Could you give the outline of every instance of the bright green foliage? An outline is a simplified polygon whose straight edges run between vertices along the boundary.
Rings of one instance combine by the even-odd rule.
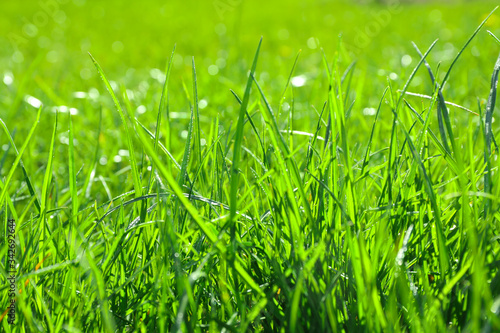
[[[0,94],[0,220],[16,219],[17,313],[15,329],[2,316],[1,331],[32,332],[254,332],[371,332],[500,331],[500,179],[498,155],[497,90],[500,70],[499,17],[491,5],[408,5],[395,9],[380,2],[364,6],[343,3],[290,1],[287,11],[272,3],[266,11],[261,2],[217,1],[178,15],[185,19],[169,16],[184,7],[177,1],[159,7],[159,12],[173,20],[163,23],[178,33],[178,44],[165,47],[154,10],[112,1],[100,5],[74,1],[54,17],[64,27],[63,13],[75,21],[97,19],[108,11],[122,15],[115,23],[123,33],[140,36],[132,43],[110,42],[106,31],[87,33],[97,45],[88,56],[57,62],[58,53],[33,54],[19,39],[13,56],[0,52]],[[1,313],[9,304],[6,262],[6,227],[0,231]],[[431,20],[422,37],[412,31],[410,17]],[[378,21],[380,31],[360,46],[360,32]],[[144,24],[158,35],[156,40],[138,30],[134,18],[152,18]],[[458,14],[465,24],[443,28],[447,11]],[[183,34],[205,24],[215,32],[195,38]],[[302,20],[311,22],[311,16],[319,19],[304,39]],[[93,9],[87,18],[70,15],[81,11],[73,5]],[[68,36],[87,35],[73,25],[65,27]],[[359,19],[340,37],[340,27],[366,16],[372,20]],[[110,60],[109,50],[121,56],[119,64]],[[5,5],[7,13],[19,11],[15,5]],[[67,55],[73,47],[69,38],[64,47]],[[99,26],[113,30],[115,26],[105,21]],[[256,22],[242,26],[248,15]],[[285,17],[271,17],[280,10]],[[40,35],[47,31],[34,25]],[[47,64],[56,68],[51,76]]]

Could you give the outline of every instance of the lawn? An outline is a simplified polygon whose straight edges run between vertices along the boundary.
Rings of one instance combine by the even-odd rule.
[[[500,330],[500,189],[497,84],[500,73],[500,10],[494,11],[499,1],[374,1],[296,0],[269,2],[258,0],[163,1],[31,0],[0,3],[0,276],[0,331],[11,332],[379,332],[494,332]]]

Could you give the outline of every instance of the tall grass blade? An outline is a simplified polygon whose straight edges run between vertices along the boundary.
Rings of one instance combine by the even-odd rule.
[[[249,101],[252,84],[253,76],[255,72],[260,49],[262,42],[262,38],[261,38],[258,45],[254,58],[250,73],[248,77],[247,82],[240,109],[236,130],[236,135],[233,150],[233,163],[231,167],[230,194],[230,211],[229,222],[231,226],[234,224],[236,218],[236,214],[238,203],[238,198],[237,196],[239,184],[239,168],[241,152],[241,148],[243,137],[243,132],[244,120],[247,112],[247,108]],[[233,228],[231,233],[233,238],[235,230]]]
[[[126,134],[129,153],[129,161],[131,165],[132,171],[132,176],[134,184],[134,188],[136,197],[142,196],[142,189],[140,177],[135,154],[135,150],[133,145],[132,136],[130,133],[128,122],[128,113],[125,117],[125,113],[120,104],[111,86],[102,69],[93,56],[89,53],[91,59],[106,87],[112,98],[121,118]]]
[[[497,93],[497,87],[499,79],[500,69],[500,54],[496,62],[492,76],[491,81],[491,88],[489,96],[487,101],[486,108],[484,124],[485,128],[485,160],[486,168],[484,178],[484,189],[485,193],[492,194],[491,169],[490,157],[491,155],[491,146],[494,139],[492,128],[493,116],[493,112],[495,108]],[[491,208],[491,202],[488,198],[485,201],[485,215],[487,215]]]

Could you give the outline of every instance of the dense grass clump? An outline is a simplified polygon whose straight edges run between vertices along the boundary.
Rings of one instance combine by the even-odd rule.
[[[96,76],[87,92],[71,86],[80,106],[70,109],[65,88],[35,75],[36,87],[55,108],[45,106],[27,89],[29,74],[4,101],[0,115],[2,154],[0,158],[0,217],[4,223],[0,253],[8,258],[8,219],[15,219],[16,323],[8,324],[6,313],[10,302],[8,282],[0,284],[1,331],[58,332],[282,331],[299,332],[376,331],[500,331],[500,196],[496,115],[500,59],[488,57],[500,44],[494,32],[483,29],[491,14],[442,62],[435,54],[441,43],[438,39],[422,50],[408,42],[400,74],[389,70],[383,83],[369,66],[360,69],[353,53],[340,36],[331,54],[317,47],[317,39],[307,41],[317,52],[301,66],[302,54],[287,58],[288,71],[277,73],[266,63],[274,49],[261,38],[253,57],[247,46],[241,59],[208,68],[204,59],[180,57],[175,46],[163,71],[150,70],[151,79],[138,82],[130,78],[142,73],[109,74],[96,52],[89,56]],[[480,78],[467,73],[467,62],[472,63],[469,49],[481,47]],[[487,87],[478,99],[470,93],[469,80]],[[8,260],[1,260],[2,282],[9,276]],[[217,77],[215,72],[232,65],[236,68]],[[236,73],[237,79],[229,79],[226,73]],[[176,60],[185,71],[175,69]]]

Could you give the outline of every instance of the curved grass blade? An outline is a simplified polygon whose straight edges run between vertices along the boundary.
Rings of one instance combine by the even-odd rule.
[[[456,63],[467,47],[486,23],[489,19],[499,7],[499,5],[492,10],[489,14],[482,22],[474,32],[459,52],[453,61],[445,76],[442,81],[440,88],[442,89],[447,81],[452,69]]]
[[[180,170],[181,169],[181,165],[177,162],[173,156],[166,148],[162,143],[158,141],[157,135],[154,134],[148,129],[136,118],[135,119],[136,123],[149,135],[151,139],[153,139],[155,144],[157,143],[158,145],[174,164],[176,168]]]
[[[436,44],[438,40],[436,39],[431,45],[425,53],[425,54],[421,56],[421,58],[419,62],[415,67],[401,92],[397,103],[396,110],[398,109],[401,104],[406,93],[412,81],[421,65],[425,62],[425,60]]]
[[[241,148],[243,137],[243,131],[244,121],[250,96],[253,78],[256,68],[261,45],[262,43],[262,38],[261,36],[254,58],[250,74],[249,74],[243,99],[241,105],[236,130],[236,134],[233,151],[233,163],[231,169],[230,192],[230,214],[229,221],[230,225],[233,225],[235,221],[237,208],[237,196],[239,181],[239,168],[241,152]],[[234,228],[232,228],[232,236],[234,236]]]
[[[493,112],[495,108],[497,91],[497,87],[499,78],[500,70],[500,54],[496,62],[492,76],[491,83],[491,88],[486,107],[485,118],[485,123],[484,121],[485,129],[485,160],[486,168],[484,178],[484,189],[485,193],[490,194],[492,189],[491,174],[491,165],[490,161],[491,151],[491,145],[494,138],[492,130]],[[485,202],[485,215],[490,211],[491,202],[488,198]]]
[[[154,147],[156,152],[158,147],[161,143],[159,141],[162,116],[162,111],[165,105],[165,100],[167,100],[167,109],[168,107],[168,86],[171,69],[175,52],[176,47],[175,44],[168,62],[166,72],[164,84],[162,90],[158,111],[157,118],[155,133],[153,137],[154,141]],[[149,188],[148,193],[151,193],[152,188],[152,184],[154,177],[155,172],[154,170],[154,166],[152,166],[148,187]],[[167,139],[170,135],[169,121],[167,121],[168,130]],[[165,147],[164,149],[167,153],[170,157],[170,154]],[[141,125],[149,134],[149,131],[141,124]],[[167,165],[170,167],[170,164]]]
[[[441,137],[442,143],[445,149],[447,154],[451,154],[447,139],[446,132],[443,121],[443,111],[446,107],[446,103],[443,96],[441,89],[438,89],[438,100],[439,98],[437,114],[439,129]],[[432,70],[428,62],[424,59],[425,64],[426,66],[433,85],[435,85],[436,81]],[[423,58],[423,56],[416,44],[412,42],[413,45],[420,57]],[[447,108],[446,111],[447,113]]]
[[[19,162],[23,172],[24,178],[28,187],[31,196],[34,197],[34,203],[36,207],[40,214],[40,203],[37,195],[31,182],[23,163],[21,158]],[[19,151],[18,151],[13,139],[6,125],[2,119],[0,117],[0,124],[3,128],[9,140],[10,144],[14,149],[17,155],[19,155]]]
[[[127,120],[125,113],[120,104],[113,90],[102,69],[93,56],[89,53],[91,59],[99,74],[112,98],[115,105],[118,111],[126,131],[127,140],[129,152],[129,161],[131,165],[132,171],[132,176],[134,184],[135,194],[138,197],[142,195],[142,190],[139,172],[138,170],[132,138]]]

